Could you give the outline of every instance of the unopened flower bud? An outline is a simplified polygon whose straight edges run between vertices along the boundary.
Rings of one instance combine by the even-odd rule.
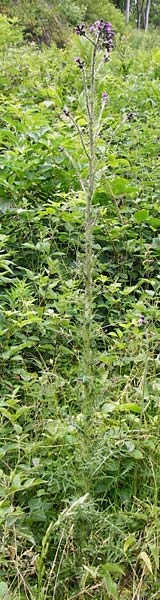
[[[139,325],[141,326],[145,324],[145,316],[143,315],[142,314],[139,321]]]
[[[69,111],[67,107],[65,107],[63,108],[63,112],[67,117],[69,115]]]
[[[84,65],[84,61],[80,59],[82,58],[79,57],[75,57],[75,59],[74,59],[77,65],[80,69],[83,69]]]

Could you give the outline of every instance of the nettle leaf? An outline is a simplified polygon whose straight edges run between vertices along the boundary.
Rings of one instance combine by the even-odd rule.
[[[155,228],[155,230],[160,228],[160,219],[155,217],[149,217],[148,219],[148,223],[154,230]]]
[[[108,164],[113,168],[118,168],[122,166],[127,167],[129,166],[129,161],[125,158],[117,158],[114,154],[110,155],[112,154],[108,155]]]
[[[149,211],[145,209],[141,209],[143,210],[140,210],[134,213],[134,217],[138,223],[140,223],[148,221],[149,217]]]
[[[110,181],[112,190],[115,196],[124,195],[125,197],[125,195],[129,196],[136,193],[137,190],[135,186],[134,186],[126,179],[122,177],[118,177],[117,175],[114,180]]]

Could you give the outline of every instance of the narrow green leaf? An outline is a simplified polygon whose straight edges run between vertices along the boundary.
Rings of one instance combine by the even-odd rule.
[[[152,565],[149,557],[147,553],[145,552],[147,551],[141,551],[139,555],[139,560],[140,558],[143,562],[148,571],[152,574],[153,572]]]

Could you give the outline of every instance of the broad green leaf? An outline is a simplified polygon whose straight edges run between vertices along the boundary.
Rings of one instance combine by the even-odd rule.
[[[132,457],[137,460],[141,460],[144,459],[144,456],[142,452],[137,448],[135,448],[132,453]]]
[[[117,196],[122,195],[127,196],[125,195],[129,196],[136,193],[136,187],[131,184],[130,181],[122,177],[117,176],[110,182],[112,190],[116,197]]]
[[[155,230],[160,228],[160,219],[155,217],[149,217],[148,219],[148,223],[154,230],[155,228]]]
[[[18,474],[12,479],[11,484],[11,486],[14,490],[22,488],[21,487],[21,479],[19,474]]]
[[[1,581],[0,584],[0,600],[9,600],[9,589],[7,583],[5,581]]]
[[[148,221],[149,215],[149,211],[145,209],[140,209],[142,210],[137,211],[134,213],[134,217],[138,223],[140,223]]]
[[[132,440],[127,440],[125,443],[125,445],[126,447],[129,452],[133,452],[133,451],[135,448],[135,442]]]

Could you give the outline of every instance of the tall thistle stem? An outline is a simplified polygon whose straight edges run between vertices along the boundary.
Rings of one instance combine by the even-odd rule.
[[[94,108],[96,65],[96,56],[99,49],[104,49],[104,62],[108,61],[108,54],[111,50],[113,46],[112,39],[114,35],[111,23],[100,20],[90,27],[90,36],[86,31],[84,23],[77,25],[76,30],[77,35],[84,36],[92,45],[91,69],[89,85],[87,81],[84,62],[80,57],[76,57],[75,61],[80,69],[82,74],[83,86],[86,104],[88,119],[88,125],[89,137],[87,146],[83,137],[83,133],[74,119],[67,109],[64,110],[65,114],[69,117],[74,124],[79,135],[83,150],[88,160],[88,180],[86,184],[79,178],[86,199],[85,220],[85,248],[84,285],[84,304],[83,327],[83,395],[84,403],[83,410],[89,415],[91,405],[91,401],[93,390],[93,359],[92,355],[93,335],[93,262],[94,258],[93,253],[93,217],[92,212],[95,183],[95,173],[96,169],[95,156],[96,141],[99,133],[101,120],[107,96],[106,92],[102,94],[102,104],[98,121],[98,128],[95,123]],[[71,163],[73,161],[71,156]]]
[[[89,166],[89,178],[88,191],[86,199],[85,226],[85,295],[84,318],[84,366],[84,382],[86,387],[85,400],[86,408],[88,407],[88,403],[92,392],[92,334],[93,310],[93,287],[92,282],[93,260],[93,250],[92,246],[93,238],[93,230],[92,209],[94,189],[95,168],[94,164],[95,160],[94,135],[94,94],[95,72],[95,63],[96,59],[97,43],[95,43],[92,54],[91,67],[90,94],[90,99],[88,112],[89,132],[89,145],[90,149]],[[87,109],[88,107],[88,98],[86,98],[87,102]]]

